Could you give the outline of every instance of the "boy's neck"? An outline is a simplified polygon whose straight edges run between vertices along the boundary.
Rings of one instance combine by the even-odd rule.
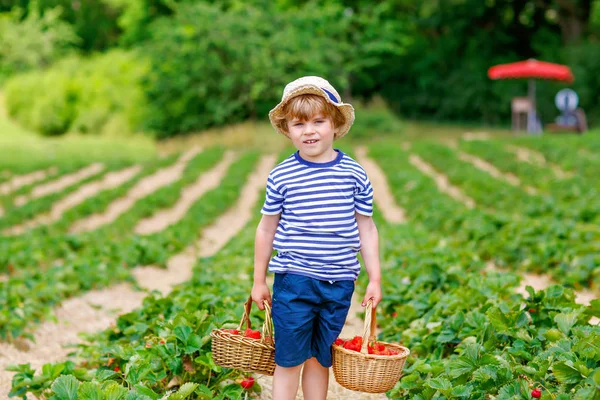
[[[298,151],[299,155],[303,160],[315,163],[326,163],[334,161],[338,157],[338,152],[332,148],[322,153],[315,155],[309,155],[305,154],[300,150]]]

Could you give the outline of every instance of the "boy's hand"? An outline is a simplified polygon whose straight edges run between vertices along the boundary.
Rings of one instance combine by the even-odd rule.
[[[267,284],[265,283],[258,284],[254,283],[251,293],[252,300],[255,302],[260,310],[264,310],[264,299],[271,305],[271,296],[269,288]]]
[[[367,287],[365,295],[362,302],[362,306],[365,307],[369,299],[373,299],[372,307],[375,308],[382,298],[381,287],[379,283],[374,282],[370,282]]]

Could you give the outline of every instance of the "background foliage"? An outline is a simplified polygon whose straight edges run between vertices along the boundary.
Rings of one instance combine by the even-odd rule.
[[[408,118],[496,124],[508,124],[510,97],[526,94],[526,81],[490,81],[486,70],[494,64],[532,58],[568,64],[576,75],[575,89],[592,125],[600,119],[600,84],[596,72],[600,66],[598,35],[600,24],[599,0],[389,0],[378,2],[355,0],[319,1],[287,0],[268,1],[114,0],[0,0],[0,80],[10,77],[7,87],[47,88],[50,81],[59,94],[31,93],[44,99],[24,103],[15,90],[6,95],[12,117],[47,134],[60,134],[68,131],[101,132],[114,115],[123,114],[122,107],[114,105],[114,96],[102,101],[107,91],[99,90],[91,94],[93,106],[79,104],[85,97],[76,95],[65,103],[64,87],[79,86],[88,76],[71,73],[74,61],[57,62],[74,51],[84,60],[109,64],[114,57],[128,57],[129,68],[123,78],[111,73],[104,78],[117,88],[123,87],[124,94],[137,93],[127,117],[118,116],[111,130],[149,132],[160,138],[253,118],[263,119],[280,97],[283,84],[303,74],[325,75],[347,98],[367,100],[380,94],[398,115]],[[543,81],[538,83],[538,109],[544,122],[551,122],[558,114],[552,98],[565,84]],[[40,115],[40,103],[44,110],[58,110],[52,121],[36,122],[32,115]],[[102,72],[89,70],[96,79]],[[19,75],[34,69],[36,74]]]

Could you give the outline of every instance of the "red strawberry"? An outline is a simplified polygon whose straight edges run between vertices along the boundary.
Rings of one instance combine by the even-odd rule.
[[[254,384],[255,380],[253,377],[248,377],[241,382],[241,386],[245,389],[247,390],[251,388]]]
[[[393,312],[392,315],[392,317],[395,317],[393,318],[397,317],[398,313],[397,312]]]
[[[352,343],[356,345],[360,348],[362,347],[363,342],[363,338],[360,336],[356,336],[351,340],[352,342]]]
[[[239,330],[235,329],[225,329],[222,331],[226,332],[236,335],[240,334],[239,333]]]
[[[117,366],[113,369],[114,371],[115,372],[120,372],[121,371],[119,366]]]
[[[541,396],[541,391],[538,389],[534,389],[533,391],[532,389],[531,396],[534,398],[540,398]]]
[[[148,343],[145,344],[146,349],[147,348],[151,348],[152,346],[152,344],[148,342]]]
[[[245,332],[245,337],[251,338],[254,339],[259,339],[261,338],[261,334],[260,331],[253,330],[248,328]]]
[[[337,338],[334,343],[334,345],[341,346],[343,346],[345,342],[345,341],[339,338]]]
[[[352,341],[348,341],[344,343],[343,347],[346,349],[358,352],[360,352],[362,348]]]

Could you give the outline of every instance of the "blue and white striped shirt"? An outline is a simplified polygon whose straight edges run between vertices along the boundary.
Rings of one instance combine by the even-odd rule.
[[[317,163],[306,161],[296,152],[274,168],[270,173],[267,181],[266,198],[261,213],[265,215],[281,215],[272,246],[278,253],[270,260],[269,271],[275,273],[292,273],[311,277],[322,280],[355,280],[360,272],[360,264],[357,258],[357,254],[361,246],[355,212],[368,216],[372,215],[373,190],[367,175],[363,168],[357,162],[341,151],[336,149],[338,154],[335,160],[325,163]]]

